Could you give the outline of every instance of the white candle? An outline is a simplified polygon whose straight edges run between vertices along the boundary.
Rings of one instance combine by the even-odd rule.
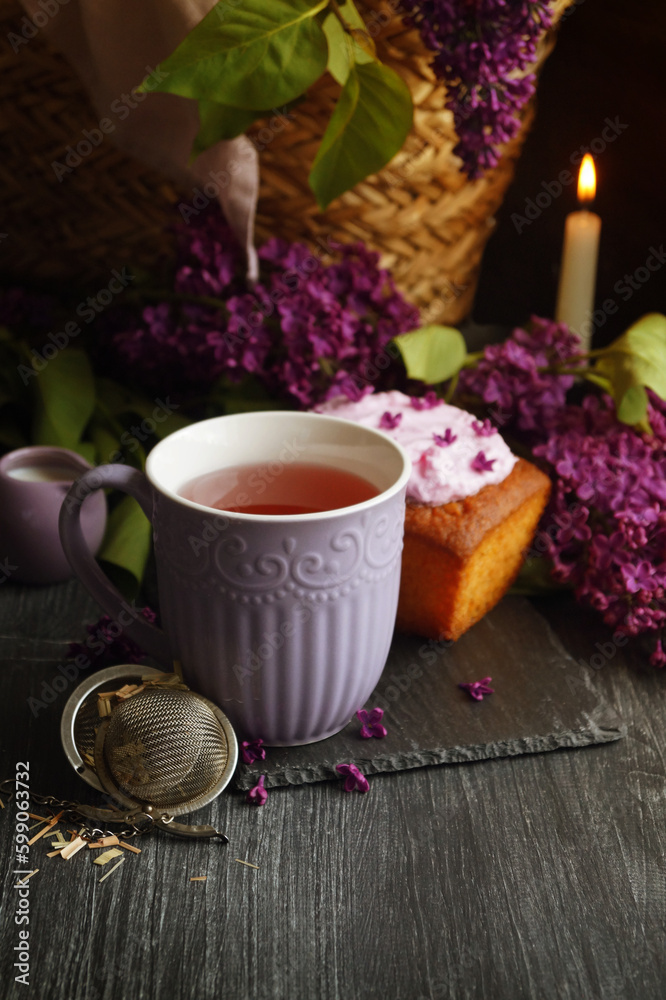
[[[601,217],[584,207],[595,198],[596,182],[593,159],[588,153],[581,164],[578,185],[578,198],[582,210],[568,214],[566,219],[565,232],[556,310],[556,320],[566,324],[581,338],[583,350],[589,350],[593,326],[592,317],[594,306],[598,252],[601,224]]]

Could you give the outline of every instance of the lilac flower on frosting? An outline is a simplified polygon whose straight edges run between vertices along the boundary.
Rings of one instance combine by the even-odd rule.
[[[403,415],[401,412],[395,414],[391,414],[388,410],[381,415],[379,426],[380,429],[391,430],[398,427],[402,419]]]
[[[483,422],[473,421],[472,427],[477,437],[489,437],[497,433],[497,428],[493,425],[489,419],[484,419]]]
[[[452,434],[451,428],[446,428],[443,436],[433,432],[433,442],[439,447],[445,447],[451,445],[457,440],[457,435]]]
[[[492,470],[493,465],[496,459],[487,459],[483,451],[479,451],[470,464],[472,470],[481,473]]]
[[[410,402],[410,406],[417,411],[432,409],[440,404],[440,400],[437,395],[433,390],[428,390],[423,397],[411,397]]]

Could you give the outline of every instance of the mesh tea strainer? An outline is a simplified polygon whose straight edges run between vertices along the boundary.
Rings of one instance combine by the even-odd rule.
[[[211,802],[227,785],[236,766],[238,750],[236,737],[227,718],[212,702],[179,684],[168,683],[167,676],[151,668],[122,665],[98,672],[78,687],[68,701],[62,718],[61,735],[65,752],[78,773],[90,784],[111,796],[121,807],[120,815],[128,821],[143,816],[178,836],[223,836],[211,827],[187,826],[173,821],[173,817],[194,811]],[[121,692],[125,687],[134,689],[129,696],[111,697],[113,692]],[[99,717],[100,694],[105,705],[106,717]],[[109,810],[99,810],[107,820]]]

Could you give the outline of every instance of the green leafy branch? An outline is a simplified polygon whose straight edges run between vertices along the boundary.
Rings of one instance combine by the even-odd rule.
[[[618,418],[623,422],[645,432],[650,430],[647,417],[648,398],[646,390],[651,388],[661,399],[666,399],[666,316],[651,312],[640,319],[607,347],[571,357],[540,369],[544,372],[574,375],[589,382],[611,396],[615,402]],[[457,329],[440,326],[427,326],[395,338],[409,377],[431,385],[441,386],[443,394],[450,400],[455,392],[458,375],[463,368],[475,366],[483,354],[468,354],[463,337]]]
[[[352,0],[340,4],[333,0],[244,0],[241,6],[220,0],[168,58],[158,68],[160,72],[144,81],[139,90],[157,90],[198,100],[200,127],[191,152],[194,157],[220,140],[238,137],[254,122],[298,101],[327,70],[342,89],[310,171],[309,182],[321,209],[369,175],[383,168],[403,146],[412,124],[413,107],[409,90],[400,76],[377,60],[372,41]]]

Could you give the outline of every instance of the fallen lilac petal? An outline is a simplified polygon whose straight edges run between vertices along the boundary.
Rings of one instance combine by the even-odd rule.
[[[473,699],[479,701],[483,700],[484,695],[494,693],[494,689],[488,686],[492,678],[489,676],[479,681],[459,683],[458,687],[468,692]]]
[[[387,729],[381,724],[377,723],[372,725],[363,725],[360,731],[360,736],[365,739],[372,738],[383,738],[387,736]]]
[[[380,721],[383,717],[384,711],[381,707],[376,707],[370,710],[359,709],[356,714],[358,719],[364,724],[372,724]]]
[[[387,734],[387,729],[380,723],[384,713],[382,708],[376,707],[368,711],[363,709],[356,712],[357,717],[362,724],[360,732],[360,736],[365,739],[372,738],[384,738]]]
[[[125,634],[125,629],[112,620],[109,615],[103,615],[98,621],[85,627],[90,637],[83,643],[71,643],[66,654],[68,659],[73,659],[80,655],[85,655],[89,662],[91,649],[95,650],[94,656],[96,664],[100,666],[108,664],[123,663],[141,663],[147,655],[141,647]],[[150,623],[156,622],[156,614],[148,607],[144,607],[141,611],[141,616]],[[92,642],[93,637],[96,641]]]
[[[344,791],[350,791],[357,790],[362,793],[369,791],[369,784],[366,777],[360,771],[356,765],[350,763],[336,765],[336,769],[342,776],[346,776],[344,787]]]
[[[243,741],[241,745],[241,758],[244,763],[251,764],[259,760],[264,760],[266,757],[266,751],[263,745],[263,739],[257,739],[253,741]]]
[[[263,806],[267,800],[268,796],[268,793],[264,786],[265,776],[261,774],[256,785],[248,791],[247,799],[247,803],[259,806]]]

